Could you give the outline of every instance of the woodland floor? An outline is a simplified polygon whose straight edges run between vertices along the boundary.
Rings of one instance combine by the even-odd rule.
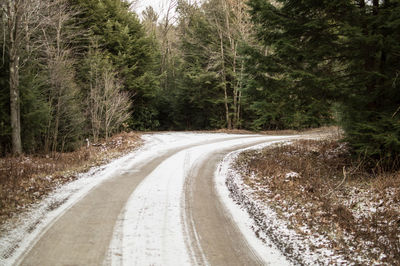
[[[247,151],[238,155],[235,164],[235,170],[253,203],[245,208],[251,212],[255,203],[260,208],[265,207],[272,211],[291,233],[279,235],[277,228],[271,230],[269,218],[260,212],[249,213],[258,222],[257,234],[275,234],[275,242],[296,262],[302,264],[307,263],[336,264],[400,265],[400,171],[394,172],[381,171],[369,172],[364,169],[362,161],[354,162],[349,159],[348,147],[334,138],[326,140],[302,140],[257,151]],[[285,245],[284,238],[299,245]]]

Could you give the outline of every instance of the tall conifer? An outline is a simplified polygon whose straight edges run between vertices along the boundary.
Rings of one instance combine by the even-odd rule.
[[[398,111],[400,100],[400,94],[398,78],[400,66],[400,2],[392,0],[378,1],[318,1],[306,0],[302,1],[284,0],[270,2],[263,0],[249,0],[253,20],[258,26],[258,37],[270,50],[265,59],[264,73],[268,82],[273,79],[287,82],[285,92],[310,97],[310,105],[318,101],[322,103],[326,100],[340,102],[342,115],[341,120],[347,138],[356,154],[384,162],[388,165],[392,164],[400,154],[400,123]]]

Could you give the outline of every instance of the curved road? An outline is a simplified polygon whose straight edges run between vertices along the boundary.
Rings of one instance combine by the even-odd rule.
[[[169,148],[145,163],[135,164],[123,172],[101,183],[49,225],[46,229],[23,254],[16,263],[20,265],[266,265],[266,261],[258,257],[239,230],[219,198],[214,185],[213,177],[218,164],[228,152],[262,143],[287,140],[289,137],[271,137],[252,135],[234,136],[198,142],[176,148]]]

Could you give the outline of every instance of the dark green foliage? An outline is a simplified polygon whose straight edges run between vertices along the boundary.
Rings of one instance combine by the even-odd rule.
[[[24,152],[51,151],[64,151],[71,150],[82,143],[83,139],[92,135],[90,128],[85,121],[89,119],[84,114],[89,91],[88,80],[88,68],[84,63],[90,47],[93,43],[97,43],[105,58],[110,59],[110,65],[115,66],[115,79],[122,84],[123,90],[131,95],[135,114],[130,125],[138,129],[154,129],[158,127],[156,98],[159,94],[158,86],[156,48],[147,36],[136,14],[130,10],[130,5],[127,1],[117,0],[58,0],[49,5],[38,6],[35,15],[41,16],[46,23],[40,24],[36,20],[20,22],[28,26],[20,29],[23,36],[25,29],[37,29],[26,36],[31,38],[23,38],[19,40],[21,64],[19,68],[20,116],[22,128],[21,132]],[[2,42],[8,37],[6,33],[3,34],[5,19],[1,19],[0,34],[5,37],[0,39],[1,59],[0,72],[0,154],[10,153],[10,136],[11,132],[10,119],[9,80],[7,52],[2,50],[9,47]],[[112,127],[112,133],[120,129]],[[4,16],[2,8],[0,16]]]
[[[21,111],[22,139],[24,151],[29,152],[36,152],[42,150],[44,143],[44,136],[50,115],[50,108],[43,94],[43,79],[46,77],[39,77],[36,75],[38,69],[27,68],[20,80],[21,84]]]
[[[256,116],[252,127],[258,129],[275,129],[292,128],[297,129],[321,126],[330,122],[330,106],[329,95],[333,94],[332,83],[334,82],[329,63],[320,60],[324,57],[330,57],[334,51],[328,47],[332,41],[329,34],[331,30],[329,25],[323,20],[318,12],[309,12],[309,7],[297,5],[293,2],[287,1],[287,5],[283,5],[282,9],[276,7],[266,1],[249,1],[252,8],[252,16],[257,28],[258,37],[262,44],[262,47],[249,48],[247,51],[249,55],[247,72],[254,79],[247,86],[247,99],[250,103],[250,108]]]
[[[49,109],[43,93],[43,76],[37,74],[41,70],[33,63],[23,68],[20,72],[21,121],[22,129],[21,136],[24,150],[27,152],[35,152],[41,150],[43,147],[44,141],[43,137],[49,116]],[[3,155],[8,154],[11,150],[11,144],[10,107],[9,102],[8,63],[6,57],[0,68],[0,150],[0,154]]]
[[[8,81],[8,62],[6,61],[0,63],[0,155],[3,155],[11,149],[11,135],[10,114],[10,99]]]
[[[356,152],[361,156],[365,156],[380,161],[380,163],[389,167],[398,157],[400,153],[400,130],[400,119],[396,111],[400,105],[400,85],[397,80],[400,68],[400,3],[396,1],[385,1],[377,6],[368,6],[364,8],[356,8],[355,15],[358,20],[354,23],[359,27],[348,35],[344,43],[349,49],[342,52],[348,61],[347,72],[349,76],[342,79],[346,82],[345,90],[346,96],[343,100],[344,107],[343,124],[347,134],[347,138],[353,145]],[[345,29],[350,25],[343,25]]]
[[[192,68],[190,72],[186,73],[183,79],[184,86],[180,93],[178,110],[181,115],[178,128],[194,130],[207,129],[222,128],[224,125],[224,119],[223,104],[221,90],[218,86],[219,82],[216,78],[215,73],[208,73],[196,68]]]
[[[331,119],[330,110],[330,106],[323,94],[324,90],[310,81],[305,81],[309,86],[298,82],[294,82],[292,77],[285,75],[283,70],[274,61],[274,59],[263,55],[260,51],[255,48],[250,48],[246,51],[250,56],[247,63],[247,68],[248,82],[245,88],[245,101],[249,106],[249,116],[248,123],[250,127],[256,130],[287,129],[300,129],[320,126],[329,123]]]
[[[257,130],[274,129],[300,129],[316,127],[331,123],[334,118],[338,118],[356,155],[390,167],[400,154],[400,2],[393,0],[374,1],[310,0],[278,0],[272,4],[266,0],[248,0],[252,23],[243,10],[242,2],[215,0],[204,1],[200,6],[179,0],[178,10],[179,18],[175,24],[165,20],[159,25],[154,10],[148,9],[143,23],[131,9],[131,4],[124,0],[68,0],[68,6],[54,0],[54,9],[59,5],[62,12],[49,8],[40,11],[44,17],[52,12],[58,14],[71,12],[71,18],[64,22],[60,41],[56,44],[56,21],[30,35],[30,45],[21,45],[21,64],[19,82],[21,97],[21,118],[24,150],[28,152],[71,150],[86,137],[97,138],[93,132],[93,118],[89,119],[87,108],[90,104],[94,86],[106,87],[96,82],[105,82],[105,72],[112,76],[112,87],[131,99],[131,117],[126,122],[131,129],[144,130],[185,130],[227,128],[245,128]],[[0,50],[5,55],[0,64],[0,154],[10,152],[10,120],[7,52]],[[7,47],[0,38],[0,49]],[[35,43],[46,43],[31,50]],[[104,135],[103,129],[98,128],[98,136]],[[96,69],[95,58],[102,62]],[[91,48],[95,48],[96,54],[91,56]],[[112,132],[121,129],[119,124]]]
[[[178,129],[188,129],[192,130],[207,129],[211,129],[224,127],[223,89],[217,70],[212,66],[213,54],[218,53],[213,46],[216,42],[216,37],[211,25],[207,19],[206,15],[197,6],[184,6],[183,3],[180,7],[182,14],[180,25],[180,49],[182,53],[181,78],[178,89],[175,93],[175,124]]]
[[[389,165],[395,161],[400,153],[400,136],[399,132],[400,120],[396,111],[400,104],[400,93],[398,79],[400,65],[400,5],[399,1],[310,1],[301,1],[281,0],[277,6],[262,0],[250,0],[252,19],[258,25],[257,30],[260,41],[270,49],[264,59],[260,59],[259,55],[251,57],[259,64],[257,69],[249,72],[264,73],[267,77],[258,78],[253,87],[259,86],[270,91],[268,96],[273,98],[276,91],[282,88],[291,99],[295,98],[295,105],[301,117],[306,113],[305,120],[314,123],[330,109],[325,107],[331,102],[339,102],[341,107],[341,123],[356,154]],[[308,119],[313,116],[314,121]]]
[[[116,68],[123,83],[123,89],[132,95],[133,107],[133,116],[131,122],[129,123],[131,128],[139,130],[156,129],[159,124],[157,117],[158,112],[155,108],[158,88],[157,66],[156,62],[157,48],[154,44],[151,38],[146,36],[143,27],[140,23],[136,14],[130,10],[130,5],[127,1],[115,0],[73,0],[72,3],[82,11],[79,16],[83,28],[90,30],[91,35],[95,37],[98,43],[99,48],[109,57]]]

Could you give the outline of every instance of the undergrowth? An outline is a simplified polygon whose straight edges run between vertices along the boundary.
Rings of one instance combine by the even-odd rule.
[[[239,157],[237,163],[237,169],[242,175],[245,183],[252,187],[256,198],[265,202],[275,209],[276,213],[286,220],[291,228],[295,228],[297,233],[307,238],[307,234],[319,234],[330,240],[330,248],[342,255],[349,261],[357,264],[364,261],[381,264],[400,265],[400,172],[391,172],[377,171],[373,173],[364,169],[362,160],[357,161],[351,160],[346,144],[333,140],[302,140],[286,145],[282,145],[260,151],[250,151],[242,153]]]
[[[23,210],[31,204],[37,202],[50,192],[55,188],[61,185],[72,181],[76,179],[78,173],[88,171],[91,167],[101,165],[132,150],[141,144],[140,135],[132,132],[133,133],[121,133],[105,141],[82,147],[76,151],[68,153],[55,153],[51,154],[0,158],[0,224],[11,218],[16,214]]]

